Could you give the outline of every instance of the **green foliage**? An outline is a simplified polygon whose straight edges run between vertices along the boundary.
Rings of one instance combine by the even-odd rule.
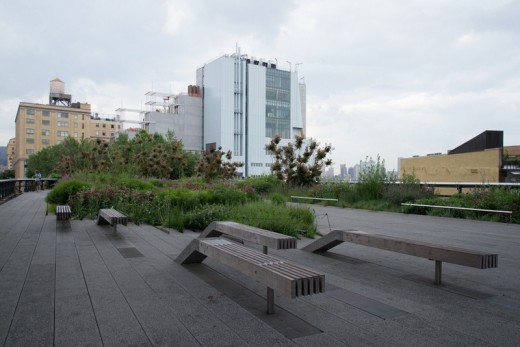
[[[14,170],[5,170],[2,172],[0,172],[0,179],[11,179],[15,177],[15,173]]]
[[[316,227],[314,213],[309,209],[305,207],[297,207],[275,204],[267,202],[254,202],[234,207],[231,211],[229,218],[236,222],[288,235],[298,237],[303,234],[308,237],[313,237],[316,232]]]
[[[49,193],[46,198],[47,202],[58,205],[67,203],[70,196],[75,194],[81,191],[86,190],[90,188],[90,184],[78,180],[72,179],[70,180],[65,180],[59,181]]]
[[[281,137],[276,135],[265,148],[267,152],[273,156],[274,162],[271,167],[271,170],[278,179],[286,181],[288,185],[295,186],[308,186],[313,185],[319,182],[324,167],[332,166],[332,160],[325,158],[331,153],[332,148],[329,144],[321,149],[316,141],[311,139],[307,144],[304,138],[296,135],[294,143],[290,142],[285,146],[280,146]]]
[[[238,185],[239,187],[246,186],[250,186],[254,188],[257,192],[263,194],[271,192],[275,188],[281,186],[281,181],[273,175],[261,175],[263,176],[250,177],[243,180],[239,181]]]
[[[218,205],[209,205],[194,209],[184,214],[184,224],[185,228],[192,230],[204,230],[211,222],[215,221],[219,221],[228,219],[229,210],[226,206]]]
[[[70,137],[60,144],[46,148],[29,157],[28,164],[28,172],[34,172],[37,168],[41,171],[43,176],[48,177],[52,174],[60,177],[64,174],[72,174],[80,172],[126,174],[135,177],[179,178],[187,174],[193,174],[196,155],[183,152],[183,145],[181,141],[176,139],[171,131],[164,137],[158,133],[150,134],[142,130],[130,141],[126,135],[121,135],[112,143],[105,142],[99,139],[83,139],[79,142]]]
[[[274,204],[277,205],[285,205],[287,201],[287,197],[280,193],[271,193],[269,196],[270,201]]]
[[[245,203],[249,199],[246,193],[237,189],[237,188],[229,186],[223,184],[219,184],[214,187],[215,203],[225,205],[236,205]]]
[[[385,189],[386,173],[385,163],[378,154],[375,164],[372,159],[367,157],[364,163],[360,162],[361,170],[356,187],[357,192],[363,200],[376,200],[382,197]]]
[[[226,153],[222,151],[222,147],[214,148],[212,145],[208,150],[207,149],[197,163],[196,171],[198,176],[203,177],[205,181],[209,182],[216,179],[227,179],[236,177],[237,173],[237,168],[242,167],[244,163],[236,162],[231,162],[232,156],[231,150]]]

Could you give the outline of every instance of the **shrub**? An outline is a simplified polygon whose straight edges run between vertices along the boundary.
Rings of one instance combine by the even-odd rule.
[[[237,186],[242,187],[247,185],[252,187],[259,193],[263,194],[271,192],[274,188],[280,186],[282,182],[277,178],[273,175],[264,175],[262,176],[250,177],[244,180],[240,181]]]
[[[189,212],[185,213],[183,221],[185,228],[193,230],[204,230],[211,222],[215,221],[226,220],[228,215],[227,210],[225,206],[215,205],[209,205],[207,206],[199,207]]]
[[[277,193],[273,193],[269,195],[271,202],[276,205],[285,205],[287,201],[287,199],[283,194]]]
[[[239,206],[233,207],[229,214],[231,219],[236,222],[241,223],[291,236],[298,237],[302,234],[309,237],[313,237],[316,232],[316,227],[314,213],[306,207],[283,206],[267,202],[255,202]]]
[[[76,194],[76,193],[90,188],[90,184],[78,180],[72,179],[59,181],[50,192],[47,196],[46,201],[50,203],[58,205],[67,203],[70,196]]]

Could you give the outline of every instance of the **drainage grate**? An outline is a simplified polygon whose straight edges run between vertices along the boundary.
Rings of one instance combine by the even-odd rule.
[[[124,258],[129,258],[144,257],[144,255],[134,247],[130,247],[126,248],[118,248],[118,250]]]

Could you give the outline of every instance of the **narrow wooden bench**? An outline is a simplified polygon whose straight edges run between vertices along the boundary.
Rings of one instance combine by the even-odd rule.
[[[57,205],[56,208],[56,214],[57,220],[62,221],[69,220],[71,217],[71,213],[72,215],[71,209],[69,205]]]
[[[355,230],[334,230],[325,236],[304,247],[303,250],[314,252],[323,252],[328,250],[343,242],[348,242],[357,244],[367,246],[429,259],[435,261],[435,284],[440,285],[442,282],[442,262],[446,262],[464,266],[472,267],[481,269],[496,268],[497,266],[498,255],[454,247],[435,244],[379,234],[373,234]]]
[[[252,242],[263,246],[263,253],[268,254],[267,247],[275,249],[293,249],[297,247],[297,238],[270,231],[234,222],[226,221],[217,221],[211,223],[201,234],[199,238],[203,238],[218,237],[224,234],[240,240]]]
[[[425,204],[405,203],[401,203],[402,208],[403,207],[415,207],[432,208],[452,210],[467,211],[479,212],[488,213],[497,213],[507,215],[509,216],[509,222],[513,222],[513,211],[501,210],[482,209],[476,208],[472,208],[452,206],[431,205]]]
[[[118,211],[114,209],[110,208],[111,209],[100,209],[99,212],[97,222],[98,225],[109,224],[113,226],[113,232],[115,236],[117,232],[117,225],[122,224],[126,226],[128,221],[128,217]]]
[[[325,275],[277,258],[222,238],[208,238],[202,239],[198,238],[193,240],[181,253],[176,259],[177,263],[181,264],[200,263],[208,256],[266,285],[267,289],[267,314],[274,314],[274,289],[286,296],[292,298],[325,292]]]

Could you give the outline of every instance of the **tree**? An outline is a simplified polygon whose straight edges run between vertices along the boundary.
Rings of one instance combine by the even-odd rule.
[[[275,176],[293,186],[308,186],[318,183],[324,168],[332,165],[332,160],[326,157],[333,151],[331,146],[327,144],[324,148],[319,147],[319,143],[312,139],[307,142],[300,136],[295,136],[294,144],[289,142],[287,146],[280,146],[281,137],[277,134],[266,146],[266,151],[274,157],[274,162],[270,169]]]
[[[207,181],[219,178],[226,179],[236,177],[236,169],[243,166],[243,163],[239,162],[231,162],[232,156],[232,152],[228,150],[226,153],[222,151],[222,148],[215,149],[212,145],[208,150],[205,151],[203,155],[199,160],[197,164],[197,175],[203,177]],[[228,160],[227,161],[223,160],[223,157]]]

